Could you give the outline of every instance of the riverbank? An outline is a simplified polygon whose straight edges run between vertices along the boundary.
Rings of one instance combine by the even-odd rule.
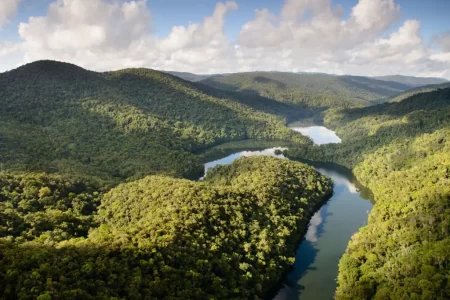
[[[298,233],[305,238],[298,239],[299,246],[296,251],[296,259],[289,271],[280,282],[279,291],[267,294],[267,299],[286,300],[297,299],[301,295],[301,299],[332,299],[335,291],[339,260],[344,252],[351,237],[360,227],[365,225],[367,221],[367,215],[372,207],[372,203],[366,199],[371,199],[371,193],[356,180],[351,171],[342,166],[330,163],[314,163],[302,161],[314,166],[319,172],[330,177],[334,180],[334,194],[326,203],[319,207],[315,213],[311,215],[307,231]],[[278,147],[264,148],[267,144],[263,143],[259,149],[256,142],[244,142],[239,150],[236,144],[230,146],[226,144],[222,145],[219,154],[227,154],[221,158],[213,155],[213,150],[209,151],[211,157],[215,157],[213,161],[205,162],[205,170],[219,164],[229,164],[239,157],[261,155],[273,156],[283,159],[288,159],[283,155],[276,155],[275,150],[285,149],[281,143]],[[245,149],[246,143],[252,147]],[[230,153],[230,149],[235,151]]]

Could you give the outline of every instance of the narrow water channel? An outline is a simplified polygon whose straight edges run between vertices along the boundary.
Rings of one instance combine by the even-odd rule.
[[[312,164],[319,172],[332,178],[334,182],[334,194],[330,199],[312,218],[305,238],[299,246],[296,252],[296,259],[292,269],[283,282],[283,286],[273,300],[297,299],[308,300],[308,299],[321,300],[333,299],[338,271],[338,263],[351,237],[360,227],[366,225],[368,214],[372,207],[372,203],[368,199],[370,193],[359,185],[349,170],[334,164],[323,163],[319,164]],[[275,150],[285,148],[281,147],[264,148],[268,144],[263,144],[259,151],[257,142],[252,141],[246,149],[246,142],[238,143],[223,144],[216,154],[211,156],[217,159],[205,163],[205,172],[216,165],[230,164],[239,157],[261,155],[272,156],[287,159],[282,155],[276,155]],[[331,130],[324,127],[310,126],[315,128],[297,126],[292,123],[291,128],[311,137],[315,143],[334,143],[341,141]],[[232,148],[237,151],[231,154]],[[223,157],[217,158],[222,153]]]

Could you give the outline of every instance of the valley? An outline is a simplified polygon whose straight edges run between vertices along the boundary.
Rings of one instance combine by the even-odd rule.
[[[0,165],[0,268],[1,298],[40,299],[144,299],[333,299],[447,299],[450,295],[448,283],[450,204],[449,178],[450,90],[446,83],[412,88],[405,83],[355,76],[269,72],[226,74],[200,78],[189,76],[195,83],[152,69],[128,69],[111,72],[93,72],[71,64],[49,61],[38,61],[0,75]]]
[[[334,194],[311,218],[305,237],[296,250],[296,259],[291,270],[286,276],[279,290],[275,292],[274,300],[307,299],[332,299],[336,286],[335,278],[338,272],[338,260],[345,251],[348,241],[354,232],[367,223],[367,215],[373,206],[369,200],[372,194],[355,179],[350,170],[331,163],[309,163],[320,173],[331,178],[334,183]],[[235,152],[224,157],[205,163],[205,173],[214,166],[230,164],[235,160],[242,157],[265,156],[271,156],[280,159],[287,159],[282,155],[275,154],[275,150],[287,149],[283,147],[265,148],[268,144],[255,142],[251,143],[241,143],[241,149],[234,147]],[[336,143],[336,136],[330,135],[333,131],[326,132],[314,130],[314,127],[298,127],[298,123],[293,123],[288,126],[299,132],[308,132],[307,136],[311,137],[316,144]],[[219,148],[218,153],[222,153]]]
[[[0,300],[450,300],[450,0],[415,1],[399,0],[0,0]]]

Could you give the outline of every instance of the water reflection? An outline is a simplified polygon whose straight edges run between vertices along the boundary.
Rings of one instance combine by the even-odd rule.
[[[314,142],[314,143],[319,145],[331,143],[341,143],[341,139],[337,136],[335,132],[323,126],[311,126],[305,127],[299,126],[299,124],[294,122],[294,123],[289,124],[289,128],[295,131],[302,133],[302,134],[310,137]]]
[[[266,149],[259,151],[241,151],[213,161],[205,163],[204,165],[205,169],[205,177],[208,171],[208,170],[218,165],[225,165],[230,164],[235,160],[241,157],[262,156],[267,156],[276,157],[284,159],[286,159],[283,154],[275,154],[275,150],[279,150],[283,151],[287,148],[279,147],[275,147],[273,148]]]
[[[352,235],[362,226],[366,224],[367,216],[372,207],[372,203],[366,200],[372,194],[359,184],[349,170],[341,166],[330,163],[317,163],[307,162],[323,174],[332,178],[334,182],[334,194],[326,204],[312,216],[305,238],[296,251],[295,262],[291,271],[287,275],[280,290],[273,300],[314,299],[333,299],[338,269],[338,263]],[[214,158],[205,164],[205,172],[216,165],[230,164],[238,157],[262,155],[278,157],[285,159],[284,155],[276,155],[274,150],[286,148],[270,146],[266,143],[261,145],[267,149],[259,148],[258,142],[250,141],[249,142],[225,144],[218,147],[218,151],[210,150],[204,154],[205,159]],[[330,130],[317,128],[321,126],[310,126],[303,129],[291,123],[290,127],[311,137],[315,143],[327,143],[340,142],[340,139]]]
[[[296,253],[295,261],[293,267],[293,269],[286,277],[282,288],[274,299],[280,300],[293,299],[298,299],[302,292],[308,289],[308,290],[315,287],[301,283],[301,279],[306,276],[311,272],[322,272],[313,264],[322,250],[317,245],[317,243],[325,231],[325,228],[328,216],[332,214],[328,212],[328,205],[324,205],[313,217],[304,240],[301,244]],[[329,284],[328,282],[324,281],[320,284],[324,285]],[[320,300],[329,298],[315,298]]]
[[[305,237],[306,240],[312,242],[317,242],[318,238],[319,230],[319,226],[322,224],[323,220],[322,215],[322,211],[319,211],[314,214],[310,221],[307,233]]]
[[[335,279],[338,271],[338,263],[353,233],[366,224],[367,214],[372,207],[371,202],[363,199],[358,191],[353,177],[330,164],[327,169],[322,163],[320,168],[316,168],[319,172],[332,178],[334,182],[334,195],[311,219],[305,239],[300,245],[296,253],[296,260],[291,271],[287,276],[282,288],[274,299],[279,300],[304,299],[333,299],[336,283]]]
[[[329,170],[321,168],[316,168],[319,172],[333,179],[334,184],[337,185],[345,185],[346,187],[348,192],[351,193],[355,194],[359,193],[359,189],[357,188],[355,183],[350,181],[348,177],[346,177],[334,170]]]

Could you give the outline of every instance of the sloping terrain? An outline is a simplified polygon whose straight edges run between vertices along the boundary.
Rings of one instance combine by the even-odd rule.
[[[351,167],[359,181],[371,189],[374,195],[375,205],[369,216],[369,223],[355,234],[340,262],[336,299],[437,299],[442,300],[450,298],[450,188],[450,87],[417,94],[398,102],[382,104],[370,107],[328,112],[324,123],[336,130],[343,141],[341,144],[299,148],[286,151],[289,156],[319,160],[327,160],[341,163]]]
[[[423,93],[434,91],[440,89],[450,88],[450,81],[445,83],[428,85],[415,88],[408,90],[397,95],[396,95],[390,99],[390,102],[399,102],[410,97],[418,94]]]
[[[183,79],[187,81],[196,82],[206,79],[212,75],[195,74],[193,73],[186,72],[168,71],[164,71],[164,72]]]
[[[189,177],[202,171],[202,166],[193,151],[227,141],[251,138],[270,139],[285,139],[308,143],[309,140],[285,128],[286,119],[282,112],[288,110],[275,101],[265,103],[251,99],[245,99],[245,103],[237,97],[202,85],[198,86],[162,72],[146,69],[132,69],[103,73],[92,72],[70,64],[48,61],[39,61],[0,75],[0,162],[4,170],[27,170],[53,172],[121,180],[132,177],[141,177],[147,174],[166,174]]]
[[[400,75],[387,75],[389,76],[385,76],[373,77],[374,79],[400,83],[409,86],[413,88],[421,86],[436,84],[448,83],[448,80],[447,80],[443,78],[423,77],[406,76]]]
[[[293,104],[298,108],[345,108],[371,105],[381,102],[385,99],[408,89],[410,87],[399,83],[377,80],[365,77],[349,76],[338,76],[323,74],[300,74],[280,72],[253,72],[251,73],[238,73],[234,74],[213,76],[199,82],[220,89],[232,91],[238,91],[249,94],[254,94],[286,103]]]
[[[173,300],[196,299],[261,299],[275,286],[294,261],[295,251],[316,208],[332,195],[332,181],[309,166],[295,162],[266,157],[240,158],[231,165],[215,169],[201,182],[155,175],[131,182],[120,184],[105,194],[100,194],[90,185],[64,177],[30,174],[23,176],[0,175],[0,299],[162,299]]]

